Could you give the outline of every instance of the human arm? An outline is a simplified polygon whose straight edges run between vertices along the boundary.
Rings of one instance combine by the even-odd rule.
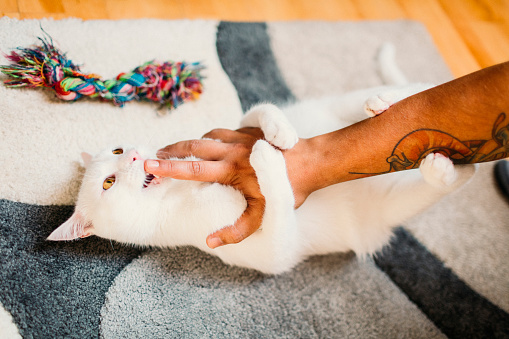
[[[300,206],[311,193],[321,188],[334,184],[363,177],[418,167],[421,158],[431,151],[445,153],[457,163],[470,163],[494,160],[508,156],[509,122],[504,113],[509,112],[509,100],[506,93],[509,88],[509,62],[485,69],[417,94],[395,104],[382,114],[337,131],[307,139],[302,139],[291,149],[283,152],[289,177],[296,199],[296,207]],[[216,130],[209,137],[222,139],[224,143],[205,141],[187,141],[168,146],[163,150],[162,155],[182,156],[193,154],[205,160],[192,162],[161,160],[157,171],[146,167],[150,173],[182,179],[212,181],[234,186],[245,194],[248,202],[248,209],[236,224],[216,232],[207,238],[209,247],[241,241],[259,228],[263,214],[264,199],[259,190],[255,174],[249,164],[250,148],[261,135],[253,130],[234,131]]]
[[[289,177],[296,194],[301,194],[306,197],[315,190],[337,183],[373,175],[409,169],[418,167],[421,159],[431,152],[440,152],[448,156],[456,163],[479,163],[509,157],[509,98],[506,93],[509,89],[509,62],[487,68],[420,93],[405,99],[395,104],[382,114],[336,131],[309,139],[300,145],[303,149],[296,147],[285,152],[285,156]],[[305,166],[306,162],[313,164]]]

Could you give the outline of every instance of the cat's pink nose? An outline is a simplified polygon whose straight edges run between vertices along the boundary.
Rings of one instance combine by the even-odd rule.
[[[132,163],[133,162],[137,160],[143,160],[139,153],[135,150],[131,150],[128,155],[128,156]]]

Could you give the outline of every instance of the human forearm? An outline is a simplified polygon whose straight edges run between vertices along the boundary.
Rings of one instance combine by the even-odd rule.
[[[418,167],[421,159],[431,152],[440,152],[450,157],[457,163],[470,163],[494,160],[508,156],[509,119],[505,117],[505,112],[509,112],[509,99],[506,93],[509,88],[509,63],[504,63],[469,75],[420,93],[399,102],[377,117],[365,120],[343,129],[299,142],[295,148],[285,153],[290,178],[296,194],[297,206],[313,191],[337,183],[367,176],[414,168]]]

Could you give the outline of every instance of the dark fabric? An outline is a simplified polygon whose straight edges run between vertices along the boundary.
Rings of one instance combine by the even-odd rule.
[[[503,160],[501,160],[496,164],[494,168],[495,176],[498,186],[500,190],[505,196],[508,200],[509,202],[509,161]]]
[[[397,228],[391,246],[386,247],[375,259],[376,263],[429,318],[448,336],[452,338],[509,338],[509,315],[473,290],[459,278],[407,231],[402,228]]]
[[[268,102],[278,104],[296,100],[287,86],[279,70],[270,45],[270,39],[267,33],[267,27],[265,23],[245,23],[221,22],[218,28],[217,39],[217,49],[221,64],[237,91],[244,113],[253,105],[260,102]]]
[[[61,224],[72,214],[74,206],[37,206],[4,200],[0,200],[0,277],[0,289],[4,291],[0,296],[0,301],[13,317],[23,338],[52,338],[56,337],[77,338],[99,338],[100,312],[108,289],[115,278],[124,267],[140,254],[140,250],[126,247],[95,237],[69,242],[52,242],[44,240],[52,230]]]

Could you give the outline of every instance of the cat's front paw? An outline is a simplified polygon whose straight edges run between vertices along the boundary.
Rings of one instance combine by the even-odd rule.
[[[400,99],[396,92],[388,92],[381,94],[375,95],[369,98],[365,101],[364,108],[365,113],[370,117],[376,116],[384,112],[388,109]]]
[[[406,98],[415,94],[433,87],[433,84],[421,83],[412,83],[414,84],[402,85],[404,86],[391,87],[385,91],[377,95],[372,96],[365,101],[364,108],[365,113],[370,117],[373,117],[380,114],[384,112],[396,103]]]
[[[267,200],[267,205],[271,201],[282,201],[289,204],[293,208],[294,202],[293,191],[289,182],[287,173],[285,160],[281,152],[273,147],[263,140],[258,140],[253,147],[250,158],[251,165],[255,171],[257,176],[261,191]]]
[[[265,113],[261,117],[260,122],[260,126],[264,134],[265,139],[274,146],[283,149],[290,149],[297,143],[299,139],[296,131],[281,111],[280,109],[273,105],[267,105]]]
[[[457,173],[451,160],[443,155],[439,153],[430,153],[422,161],[420,165],[420,170],[425,180],[431,185],[437,187],[445,187],[449,186],[455,182],[457,177]]]
[[[290,149],[297,143],[299,139],[296,131],[284,114],[278,107],[272,104],[259,104],[249,110],[241,121],[240,127],[260,127],[264,134],[265,139],[274,146],[281,149]]]
[[[368,99],[364,104],[364,113],[365,111],[368,117],[373,117],[378,115],[384,112],[390,108],[394,103],[383,100],[380,96],[376,95]]]

